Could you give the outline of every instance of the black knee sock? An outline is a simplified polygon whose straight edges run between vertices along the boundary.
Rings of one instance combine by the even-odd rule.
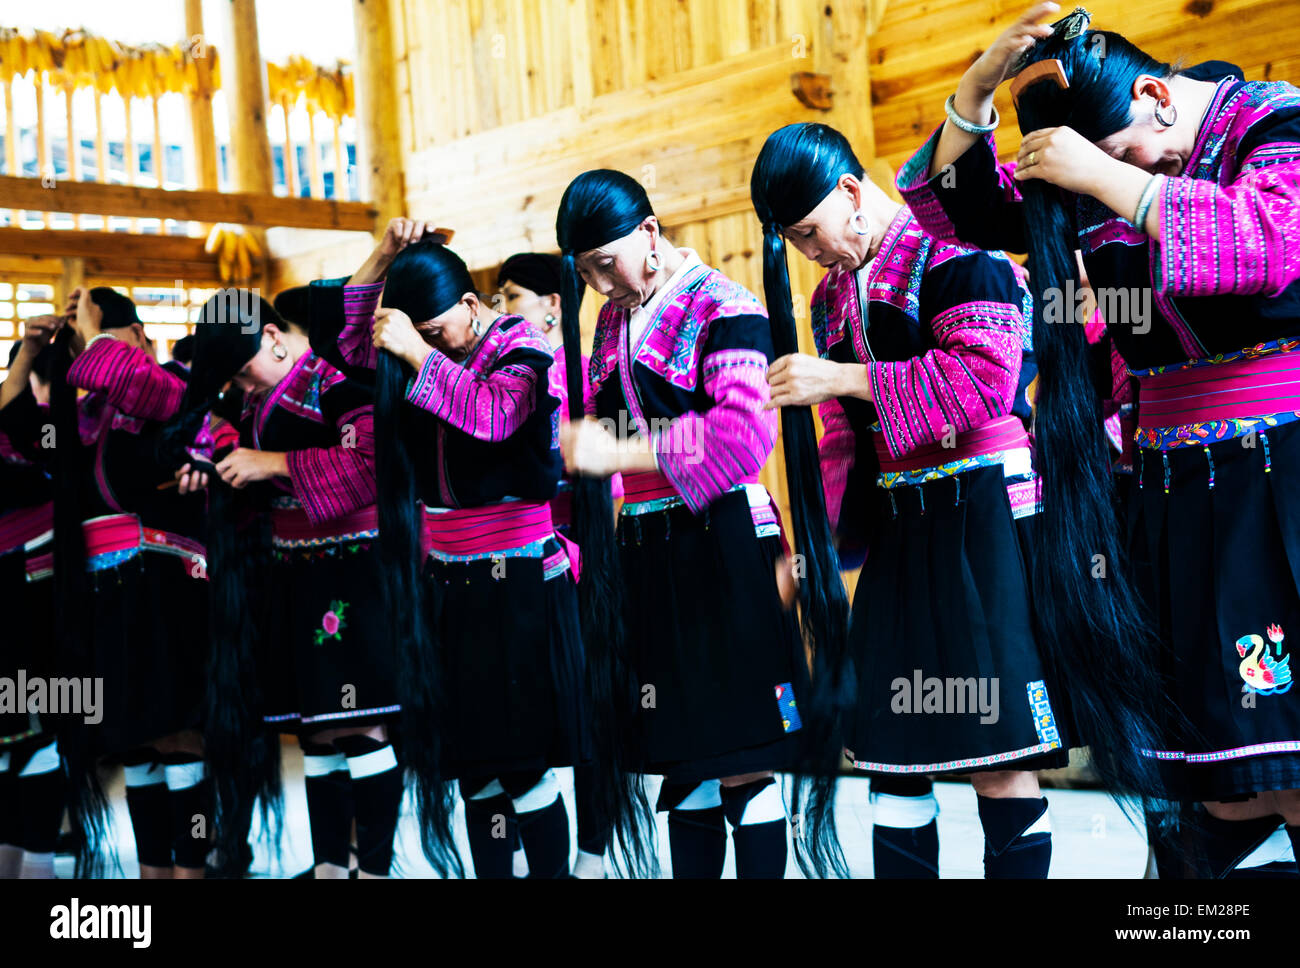
[[[122,758],[127,772],[126,798],[135,841],[138,861],[143,866],[170,868],[173,863],[170,806],[164,773],[157,754],[150,750],[132,751]]]
[[[1046,798],[991,798],[977,795],[978,812],[986,839],[984,859],[985,876],[989,879],[1047,878],[1051,855],[1051,834],[1048,830],[1025,835],[1026,829],[1033,825],[1047,810]]]
[[[779,879],[784,877],[788,853],[786,833],[786,822],[784,817],[745,822],[746,810],[752,800],[760,795],[769,799],[775,792],[779,798],[774,778],[768,777],[740,786],[722,786],[720,792],[724,814],[732,826],[732,841],[735,853],[737,879]]]
[[[575,794],[575,809],[577,825],[577,842],[580,851],[595,855],[603,855],[608,845],[609,830],[597,822],[595,803],[595,767],[591,765],[574,766]]]
[[[192,754],[176,753],[163,756],[167,780],[173,862],[175,866],[190,869],[202,869],[205,865],[211,838],[211,821],[210,782],[206,776],[201,758]]]
[[[19,844],[28,853],[49,854],[54,853],[62,819],[66,793],[66,782],[62,769],[58,769],[38,774],[19,777],[16,784],[19,799],[21,818],[21,830]]]
[[[356,826],[359,869],[370,876],[389,876],[392,864],[394,843],[404,784],[404,778],[391,744],[365,736],[352,735],[337,738],[335,745],[347,756],[352,788],[352,796]]]
[[[720,879],[725,861],[726,849],[726,829],[723,808],[719,806],[700,810],[670,809],[668,821],[671,859],[674,879]]]
[[[520,812],[516,806],[519,839],[526,853],[530,878],[550,879],[567,877],[569,872],[569,857],[570,841],[568,816],[562,796],[558,796],[549,806],[529,812]]]
[[[305,776],[305,784],[314,862],[348,868],[351,837],[351,824],[353,815],[352,782],[344,761],[328,772]],[[332,745],[300,742],[304,757],[342,757]]]
[[[462,794],[466,807],[467,832],[475,874],[478,879],[508,879],[513,877],[513,854],[518,841],[517,823],[511,798],[503,792],[489,797],[475,799],[466,792],[462,784]]]
[[[1283,821],[1279,815],[1245,820],[1222,820],[1201,809],[1198,813],[1197,819],[1209,877],[1216,879],[1232,879],[1258,876],[1249,868],[1239,870],[1236,866],[1276,831]]]
[[[937,879],[939,875],[939,838],[936,818],[916,825],[916,821],[935,812],[932,781],[925,777],[873,776],[870,782],[870,791],[873,808],[873,876],[877,879]]]

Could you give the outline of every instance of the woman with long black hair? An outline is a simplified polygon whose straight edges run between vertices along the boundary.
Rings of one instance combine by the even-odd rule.
[[[643,772],[664,774],[658,807],[668,811],[674,877],[717,878],[726,855],[726,819],[732,824],[738,877],[782,877],[787,857],[786,810],[772,771],[794,768],[803,759],[801,717],[810,708],[809,675],[798,627],[779,590],[780,529],[771,499],[756,477],[777,440],[777,416],[769,410],[765,372],[773,356],[773,336],[763,305],[745,289],[703,263],[695,252],[667,244],[642,186],[621,171],[597,170],[581,174],[566,189],[556,221],[564,268],[561,317],[569,359],[579,355],[579,309],[585,285],[608,298],[599,315],[590,367],[593,419],[564,427],[566,463],[570,472],[590,478],[575,488],[574,529],[586,561],[592,608],[583,599],[596,688],[624,705],[600,733],[623,746],[624,763]],[[612,559],[608,476],[622,472],[625,495],[617,530],[617,557]],[[820,872],[839,849],[822,813],[811,853]],[[581,380],[570,370],[570,397],[581,392]]]
[[[498,270],[497,284],[503,312],[522,317],[545,333],[555,355],[555,361],[548,372],[549,393],[559,401],[558,418],[561,426],[569,421],[567,374],[561,319],[562,260],[552,253],[520,252],[509,257]],[[597,820],[595,764],[574,765],[575,807],[577,826],[577,853],[572,874],[578,878],[601,878],[605,876],[603,857],[608,841],[607,828]],[[556,496],[551,503],[552,518],[559,533],[568,535],[571,529],[572,487],[568,478],[560,478]],[[585,401],[589,387],[585,378],[589,360],[585,354],[580,361]],[[617,501],[622,495],[621,480],[615,478],[613,498]]]
[[[917,217],[938,238],[1027,252],[1036,302],[1034,340],[1041,375],[1036,424],[1045,503],[1039,571],[1046,591],[1045,624],[1051,634],[1080,645],[1080,660],[1124,660],[1163,668],[1169,699],[1158,688],[1140,698],[1177,713],[1148,752],[1166,768],[1170,794],[1205,805],[1200,821],[1211,875],[1226,876],[1284,821],[1294,843],[1300,828],[1300,710],[1285,633],[1300,620],[1296,514],[1300,395],[1294,350],[1300,342],[1300,92],[1289,84],[1195,79],[1148,55],[1117,33],[1093,30],[1082,8],[1050,26],[1037,24],[1056,4],[1032,7],[971,66],[948,105],[948,121],[899,172],[898,184]],[[1076,247],[1101,300],[1109,334],[1138,383],[1136,464],[1131,494],[1133,582],[1125,574],[1109,494],[1111,486],[1082,325],[1072,325]],[[1010,75],[1023,139],[1016,164],[997,164],[992,93]],[[1150,636],[1138,620],[1135,583],[1159,633]]]
[[[220,457],[213,472],[197,481],[214,489],[210,576],[225,619],[215,628],[209,740],[223,772],[242,773],[221,786],[221,857],[237,858],[250,810],[249,795],[266,765],[263,745],[274,740],[252,717],[276,729],[295,728],[302,744],[316,878],[347,877],[352,824],[355,819],[360,877],[385,877],[389,875],[404,778],[388,731],[400,710],[397,698],[398,668],[384,630],[383,597],[375,564],[378,527],[375,500],[372,395],[312,352],[304,327],[284,319],[270,304],[245,290],[221,290],[204,305],[198,324],[187,396],[168,433],[184,440],[217,404],[217,394],[229,383],[244,394],[238,445]],[[238,520],[229,505],[234,495],[247,488],[251,507],[270,509],[272,554],[266,588],[268,633],[260,656],[250,656],[252,632],[229,613],[248,615],[243,556],[235,551]]]
[[[52,486],[41,455],[27,447],[21,427],[45,419],[38,415],[48,407],[49,377],[55,353],[50,343],[61,322],[57,316],[48,315],[25,320],[22,339],[10,350],[8,375],[0,390],[0,589],[6,633],[0,651],[0,675],[14,683],[23,674],[32,682],[53,675],[53,612],[51,572],[49,562],[53,523]],[[0,878],[53,878],[54,851],[64,807],[65,781],[57,746],[55,717],[33,710],[0,712]],[[8,428],[20,428],[13,437]]]
[[[570,552],[555,530],[549,507],[561,469],[554,418],[558,402],[548,391],[547,374],[554,358],[543,334],[520,317],[497,313],[477,294],[464,261],[411,222],[390,255],[378,251],[361,278],[380,279],[345,287],[338,351],[351,366],[375,371],[381,579],[388,594],[388,623],[403,663],[404,743],[415,775],[423,845],[439,872],[460,872],[450,838],[447,780],[459,779],[475,872],[481,878],[511,877],[515,833],[526,853],[530,877],[548,878],[568,876],[568,818],[552,768],[586,761],[584,665]]]
[[[858,678],[856,709],[846,724],[846,751],[857,769],[871,774],[876,877],[938,877],[938,845],[931,774],[970,774],[986,839],[984,862],[986,877],[1047,877],[1051,854],[1050,826],[1035,770],[1066,764],[1068,746],[1060,715],[1061,682],[1050,679],[1034,635],[1019,532],[1037,511],[1037,488],[1026,429],[1032,411],[1026,391],[1035,373],[1029,348],[1029,300],[1022,270],[1004,255],[938,243],[869,179],[845,137],[823,124],[792,124],[769,135],[754,167],[750,190],[764,235],[768,312],[794,327],[784,242],[828,270],[811,300],[816,357],[796,353],[779,357],[768,373],[774,407],[819,405],[826,431],[820,448],[829,515],[851,568],[867,552],[854,603],[850,642]],[[956,705],[932,704],[923,684],[973,684]]]
[[[184,391],[183,380],[163,368],[147,350],[144,332],[132,300],[110,288],[73,291],[54,348],[50,401],[52,421],[30,420],[25,439],[33,450],[53,454],[54,508],[54,613],[57,675],[104,683],[97,709],[59,717],[59,747],[69,769],[69,816],[79,839],[78,873],[94,875],[101,869],[106,805],[97,772],[101,757],[115,757],[125,765],[128,803],[142,878],[202,877],[209,843],[210,791],[204,768],[201,729],[207,597],[202,539],[203,498],[173,488],[176,465],[159,461],[154,452],[161,427],[176,411]],[[210,443],[199,430],[183,443],[197,455],[206,455]]]

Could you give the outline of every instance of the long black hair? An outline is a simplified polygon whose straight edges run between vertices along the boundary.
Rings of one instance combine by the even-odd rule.
[[[1067,196],[1043,180],[1030,179],[1020,183],[1029,256],[1028,269],[1035,293],[1032,337],[1039,374],[1035,418],[1036,464],[1042,478],[1043,512],[1036,521],[1033,560],[1035,614],[1039,641],[1055,681],[1069,684],[1069,704],[1082,741],[1090,746],[1093,765],[1109,790],[1122,795],[1158,797],[1161,789],[1155,765],[1140,750],[1158,748],[1157,729],[1150,712],[1151,698],[1162,691],[1149,659],[1151,643],[1157,640],[1127,571],[1113,500],[1113,484],[1098,394],[1091,374],[1085,326],[1049,323],[1044,309],[1053,294],[1081,289],[1075,256],[1078,239]],[[1141,73],[1167,78],[1175,71],[1112,31],[1077,31],[1079,12],[1054,23],[1054,34],[1028,48],[1022,63],[1058,58],[1070,85],[1065,90],[1049,79],[1031,84],[1020,93],[1017,108],[1022,134],[1051,126],[1069,126],[1094,143],[1132,124],[1131,87]]]
[[[463,876],[463,865],[452,838],[453,791],[443,776],[440,715],[443,692],[436,630],[437,584],[422,581],[422,521],[415,465],[410,450],[415,433],[405,395],[412,368],[390,352],[378,353],[375,396],[377,503],[380,530],[379,563],[395,653],[401,662],[403,754],[414,781],[422,848],[440,876]],[[428,240],[410,244],[397,255],[389,270],[382,297],[383,306],[399,309],[417,323],[441,315],[475,289],[465,262],[439,242]]]
[[[813,656],[813,693],[805,707],[805,756],[812,775],[805,816],[804,839],[813,869],[822,877],[830,870],[848,876],[835,834],[833,811],[834,785],[842,755],[842,720],[853,700],[854,686],[847,646],[849,605],[826,508],[812,408],[785,406],[781,411],[787,481],[795,543],[805,565],[799,592],[801,629]],[[865,171],[844,136],[826,125],[805,123],[785,126],[769,136],[757,158],[751,178],[751,201],[764,230],[763,279],[776,356],[798,353],[797,331],[793,311],[783,230],[808,215],[836,186],[844,173],[864,180]]]
[[[235,492],[215,475],[209,474],[206,545],[209,586],[209,635],[208,678],[204,708],[204,752],[214,789],[215,813],[214,843],[218,874],[237,877],[241,869],[249,821],[255,804],[260,802],[264,828],[273,843],[279,843],[283,815],[278,736],[261,724],[262,700],[254,650],[257,632],[249,607],[250,565],[258,549],[250,546],[250,537],[257,529],[241,528],[241,509]],[[205,418],[217,406],[221,390],[260,349],[263,328],[270,323],[285,329],[285,322],[266,301],[245,289],[220,290],[203,305],[194,336],[192,363],[180,411],[164,428],[159,443],[160,461],[178,468],[190,460],[184,452],[199,432]]]
[[[512,282],[540,296],[544,296],[559,293],[563,284],[563,263],[560,257],[550,253],[522,252],[511,256],[503,263],[498,271],[497,284],[501,286],[508,282]]]
[[[70,321],[57,335],[52,345],[54,354],[50,369],[50,400],[54,429],[53,485],[54,489],[54,568],[56,665],[64,676],[88,676],[92,660],[90,634],[84,605],[92,590],[85,571],[85,545],[82,531],[83,509],[81,488],[87,460],[80,439],[76,388],[68,382],[75,333]],[[99,877],[105,869],[109,805],[97,771],[97,751],[90,733],[70,717],[64,717],[58,728],[60,748],[69,776],[69,817],[77,842],[75,873],[80,877]],[[133,300],[109,287],[94,287],[81,293],[101,311],[100,330],[124,329],[140,322]]]
[[[615,537],[610,479],[579,477],[573,482],[573,535],[583,555],[583,576],[578,586],[584,644],[588,661],[588,685],[593,701],[598,784],[596,794],[598,812],[619,845],[622,864],[636,876],[652,875],[657,869],[653,848],[654,821],[640,776],[633,771],[639,758],[636,750],[638,689],[624,636],[623,581]],[[645,191],[634,179],[618,171],[603,169],[584,172],[570,183],[562,198],[556,221],[557,240],[562,253],[561,317],[570,419],[581,418],[585,382],[579,363],[581,359],[580,309],[585,287],[575,264],[576,256],[632,233],[653,211]]]

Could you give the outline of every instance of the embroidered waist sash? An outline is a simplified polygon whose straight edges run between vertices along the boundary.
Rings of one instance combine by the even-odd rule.
[[[681,505],[685,503],[667,479],[656,471],[622,474],[624,501],[621,514],[633,516],[656,512]],[[779,515],[767,489],[754,477],[733,485],[727,492],[746,491],[749,506],[757,537],[779,536],[785,542]]]
[[[51,535],[53,526],[53,502],[15,510],[0,516],[0,555],[9,553],[47,536]]]
[[[873,434],[872,438],[883,476],[945,467],[1016,449],[1028,449],[1029,439],[1021,420],[1014,416],[1005,416],[957,435],[952,446],[944,446],[942,442],[924,446],[897,458],[890,456],[882,434]]]
[[[313,523],[301,507],[275,507],[272,512],[272,543],[278,547],[295,548],[350,540],[373,539],[378,535],[378,518],[376,505],[370,505],[346,515],[319,523]]]
[[[1257,428],[1260,418],[1278,417],[1265,423],[1268,427],[1291,421],[1300,410],[1300,353],[1275,353],[1252,358],[1240,358],[1225,362],[1197,361],[1171,372],[1139,372],[1139,417],[1138,444],[1149,449],[1165,449],[1184,443],[1206,443],[1241,435]]]
[[[127,512],[95,518],[82,523],[87,571],[97,571],[112,567],[136,556],[145,550],[168,554],[187,560],[196,560],[206,568],[204,545],[190,538],[158,529],[143,526],[138,516]]]

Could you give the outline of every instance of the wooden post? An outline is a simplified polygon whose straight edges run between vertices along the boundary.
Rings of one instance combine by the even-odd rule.
[[[35,87],[37,118],[37,162],[38,176],[43,180],[54,175],[50,160],[45,110],[45,74],[37,70],[35,80]],[[44,226],[49,229],[51,223],[51,213],[46,211],[41,213]]]
[[[73,103],[75,89],[72,81],[67,81],[64,86],[66,117],[67,141],[67,178],[72,181],[78,181],[79,155],[79,143],[75,131]],[[74,214],[74,229],[82,229],[82,215]]]
[[[354,15],[358,57],[355,77],[358,132],[357,145],[364,192],[378,210],[375,229],[377,235],[382,233],[389,219],[405,214],[405,186],[399,126],[397,122],[398,107],[392,69],[393,50],[390,0],[354,0]]]
[[[57,309],[61,310],[66,303],[72,291],[83,287],[85,283],[85,263],[83,258],[77,257],[66,257],[61,259],[62,273],[54,301]]]
[[[832,106],[823,122],[843,132],[860,159],[875,159],[875,147],[869,79],[868,54],[869,15],[867,4],[842,1],[822,6],[820,14],[821,22],[814,51],[818,71],[831,76]]]
[[[272,158],[267,123],[268,104],[266,67],[260,52],[255,0],[225,0],[224,7],[228,19],[231,50],[222,54],[223,71],[228,80],[225,86],[230,114],[233,186],[235,191],[273,194]],[[267,252],[265,229],[246,226],[246,231],[254,234],[263,252]],[[262,285],[269,289],[269,277],[264,271]]]
[[[129,186],[135,186],[139,168],[134,137],[132,117],[132,109],[134,98],[129,95],[122,95],[124,105],[125,117],[125,142],[124,147],[125,183]],[[140,222],[138,217],[131,217],[130,222],[130,231],[137,234],[140,230]],[[109,216],[105,215],[106,223]]]
[[[333,131],[333,140],[335,160],[334,196],[335,200],[343,200],[349,198],[348,185],[347,157],[343,147],[341,136],[341,122],[338,118],[332,121]]]
[[[197,90],[191,91],[189,99],[193,154],[195,161],[196,187],[201,190],[217,190],[219,186],[219,171],[218,156],[212,111],[211,61],[208,55],[208,45],[204,30],[202,12],[202,0],[185,0],[185,22],[191,54],[195,62],[198,83]],[[204,235],[209,226],[203,226]]]
[[[312,198],[324,198],[323,179],[319,157],[319,148],[316,137],[315,114],[311,104],[307,102],[308,132],[308,146],[309,193]]]
[[[108,155],[102,115],[102,92],[96,87],[94,93],[95,120],[96,126],[96,181],[106,184],[110,182],[108,167]],[[107,223],[105,219],[105,229],[107,229]]]
[[[297,194],[296,185],[297,181],[296,158],[290,127],[291,100],[288,91],[282,91],[280,95],[280,106],[282,111],[284,130],[284,166],[287,195],[295,198]]]
[[[155,94],[151,97],[153,120],[153,137],[154,171],[158,188],[165,188],[165,159],[164,155],[165,147],[162,140],[160,122],[159,101],[160,95]],[[159,234],[164,234],[161,227]]]
[[[5,156],[6,174],[12,176],[20,176],[21,172],[18,166],[18,136],[16,124],[12,82],[12,78],[6,78],[3,84],[5,99],[6,142],[5,149]],[[21,225],[22,213],[16,210],[10,210],[9,216],[11,225]]]

